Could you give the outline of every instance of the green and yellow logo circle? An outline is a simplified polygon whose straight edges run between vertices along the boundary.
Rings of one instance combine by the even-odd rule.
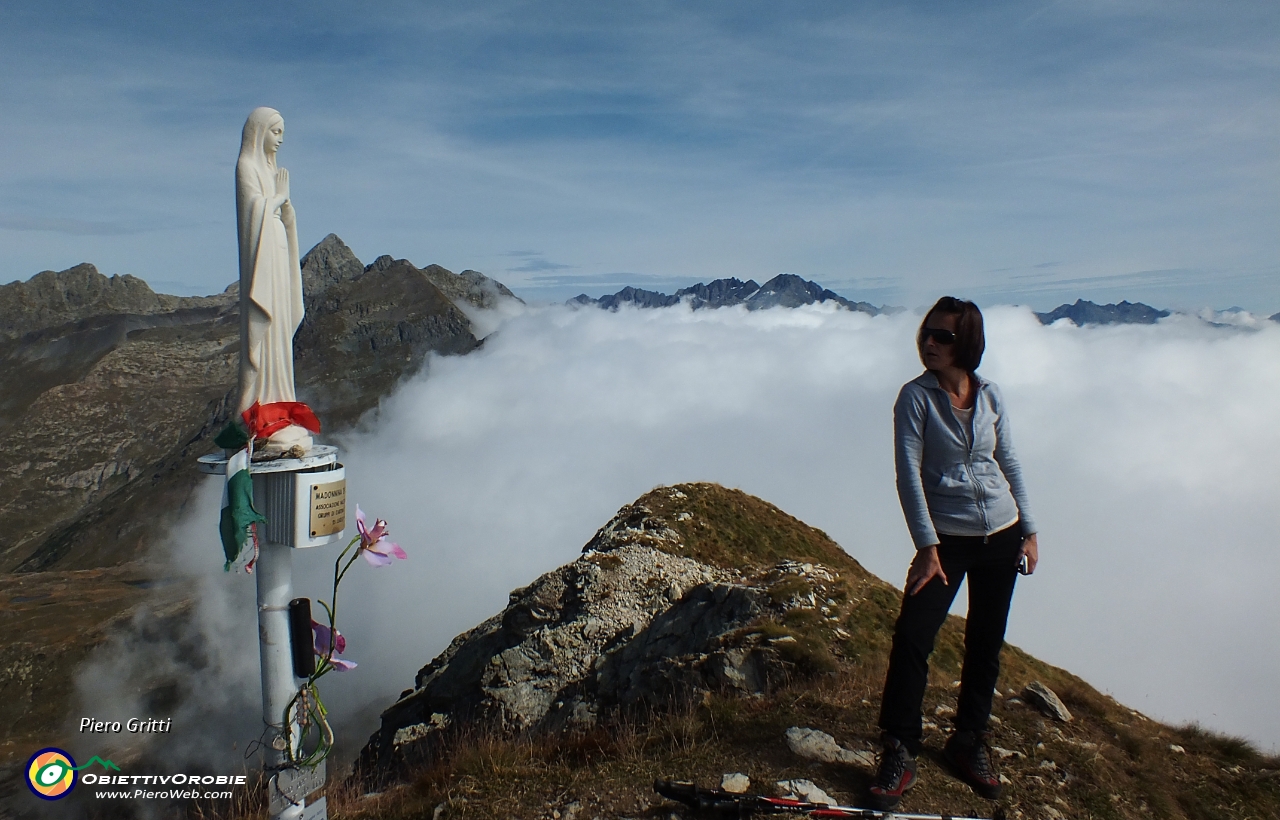
[[[66,751],[53,747],[37,751],[29,760],[26,771],[26,778],[29,787],[37,796],[47,800],[57,800],[70,793],[76,782],[75,761]]]

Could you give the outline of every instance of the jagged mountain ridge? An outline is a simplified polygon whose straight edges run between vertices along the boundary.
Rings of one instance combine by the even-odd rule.
[[[1041,323],[1047,325],[1064,318],[1068,319],[1078,326],[1084,326],[1090,324],[1154,324],[1160,319],[1171,315],[1171,311],[1157,309],[1142,303],[1132,303],[1125,301],[1115,304],[1099,305],[1087,300],[1079,299],[1073,304],[1063,304],[1051,311],[1035,314]]]
[[[569,812],[584,817],[693,816],[654,798],[649,786],[656,777],[690,778],[714,787],[725,772],[748,772],[754,789],[770,792],[775,781],[809,778],[842,803],[859,805],[874,771],[879,693],[901,592],[871,574],[829,537],[758,498],[713,484],[695,483],[656,488],[618,511],[583,548],[579,558],[512,592],[508,607],[456,639],[418,672],[413,686],[386,708],[356,767],[357,793],[374,791],[351,806],[371,816],[540,817]],[[938,750],[955,707],[965,621],[950,615],[937,639],[925,701],[926,752],[920,759],[922,780],[904,801],[902,810],[960,816],[1141,818],[1270,817],[1280,812],[1280,760],[1193,726],[1170,727],[1145,717],[1070,674],[1006,645],[991,727],[994,755],[1009,785],[999,805],[979,798],[940,765]],[[843,748],[840,761],[803,754],[792,744],[793,726],[828,732]]]
[[[793,274],[780,274],[761,286],[753,280],[742,281],[736,278],[718,279],[708,284],[700,283],[669,294],[627,286],[615,293],[595,298],[582,294],[565,302],[571,306],[594,306],[615,312],[623,305],[645,308],[670,307],[687,301],[692,309],[728,307],[741,304],[752,310],[781,306],[792,307],[813,303],[834,302],[848,309],[875,315],[900,312],[903,308],[887,306],[877,307],[866,302],[849,300],[830,290]],[[1034,313],[1042,325],[1047,325],[1064,318],[1079,326],[1126,323],[1152,324],[1173,312],[1123,300],[1117,304],[1101,305],[1079,298],[1074,304],[1063,304],[1051,311]],[[1269,318],[1273,321],[1280,321],[1279,313]]]
[[[0,286],[0,340],[18,338],[30,332],[53,328],[71,322],[107,315],[124,315],[145,316],[168,313],[179,310],[219,307],[227,301],[220,295],[205,297],[179,297],[155,293],[144,280],[127,274],[107,277],[99,273],[93,264],[83,263],[60,272],[42,271],[25,282],[19,281]]]
[[[753,280],[742,281],[736,278],[718,279],[708,284],[701,283],[678,290],[672,295],[627,286],[615,294],[603,296],[597,299],[582,294],[565,303],[574,306],[594,305],[607,310],[617,310],[623,303],[643,308],[667,307],[675,305],[687,300],[692,309],[717,308],[743,304],[749,310],[765,309],[778,306],[791,307],[831,301],[848,309],[875,315],[885,312],[896,312],[896,308],[879,308],[866,302],[853,302],[815,283],[793,274],[779,274],[761,286]]]

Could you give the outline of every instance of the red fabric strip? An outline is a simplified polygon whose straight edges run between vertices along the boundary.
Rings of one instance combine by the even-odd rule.
[[[264,405],[256,402],[241,415],[251,436],[256,439],[269,437],[276,432],[292,424],[300,426],[312,433],[318,434],[321,428],[319,420],[314,413],[304,402],[275,402]]]

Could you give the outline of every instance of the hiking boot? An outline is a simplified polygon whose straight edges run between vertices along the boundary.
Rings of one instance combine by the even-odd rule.
[[[986,735],[970,731],[955,731],[947,741],[944,747],[944,756],[962,779],[970,785],[979,795],[992,800],[999,798],[1003,792],[1003,786],[993,768],[986,741]]]
[[[917,783],[917,763],[915,759],[898,739],[886,734],[882,740],[883,744],[876,775],[869,789],[869,807],[881,811],[889,811],[897,806],[905,792]]]

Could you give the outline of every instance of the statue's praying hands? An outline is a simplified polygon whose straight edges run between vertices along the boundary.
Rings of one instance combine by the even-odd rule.
[[[284,168],[278,168],[276,175],[276,198],[279,202],[281,206],[289,200],[289,177],[288,170]]]

